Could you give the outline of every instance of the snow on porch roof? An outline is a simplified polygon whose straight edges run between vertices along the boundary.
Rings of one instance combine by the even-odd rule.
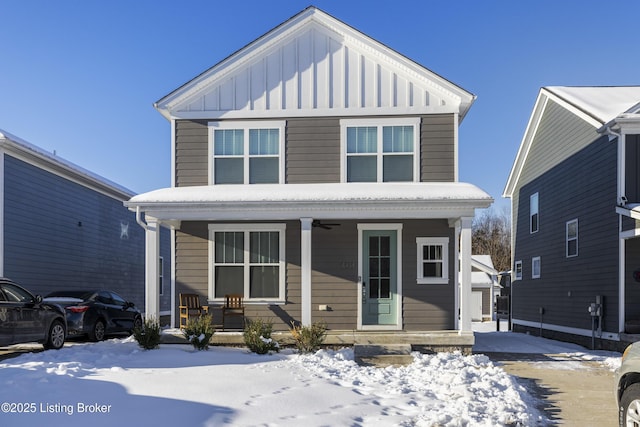
[[[325,183],[321,184],[285,184],[221,185],[199,186],[160,189],[135,196],[127,203],[129,206],[178,203],[200,203],[287,202],[310,202],[405,201],[463,201],[476,202],[483,207],[493,201],[488,194],[474,185],[466,183]]]
[[[473,215],[473,209],[487,207],[494,201],[487,193],[472,184],[464,183],[324,183],[320,184],[273,184],[197,186],[161,189],[138,195],[124,204],[132,210],[138,209],[161,219],[216,219],[229,216],[256,219],[263,217],[267,219],[277,218],[286,219],[321,214],[325,217],[381,218],[386,217],[449,217],[445,215]],[[434,210],[433,215],[425,215],[427,210]]]

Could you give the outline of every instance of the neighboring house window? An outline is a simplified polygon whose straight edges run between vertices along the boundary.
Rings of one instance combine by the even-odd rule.
[[[574,257],[578,255],[578,220],[574,219],[566,223],[566,257]]]
[[[533,279],[540,278],[541,274],[541,263],[539,255],[538,257],[533,257],[532,260],[532,277]]]
[[[158,277],[159,291],[159,295],[163,295],[163,282],[164,262],[163,257],[159,257],[159,268]]]
[[[530,196],[530,233],[536,233],[539,229],[539,200],[538,192]]]
[[[444,284],[448,283],[448,248],[449,238],[424,238],[420,237],[416,238],[417,248],[417,283],[422,284]]]
[[[342,182],[409,182],[418,181],[419,157],[419,118],[406,118],[402,119],[349,119],[341,120]]]
[[[209,228],[211,256],[210,279],[210,299],[221,299],[228,294],[240,294],[249,300],[284,300],[285,284],[285,224],[250,224],[246,225],[230,224],[211,224]]]
[[[255,184],[278,183],[284,182],[284,158],[282,154],[284,150],[284,122],[213,122],[209,123],[212,157],[210,183],[215,184]]]
[[[514,267],[515,272],[515,276],[514,280],[522,280],[522,261],[520,260],[515,262],[515,269]]]

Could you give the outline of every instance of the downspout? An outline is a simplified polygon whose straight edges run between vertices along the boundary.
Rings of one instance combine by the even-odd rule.
[[[150,230],[149,229],[149,226],[143,221],[141,217],[140,206],[136,206],[136,222],[146,231]]]

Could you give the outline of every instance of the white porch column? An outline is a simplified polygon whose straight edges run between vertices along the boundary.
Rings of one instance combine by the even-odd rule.
[[[460,318],[459,331],[471,331],[471,299],[472,295],[471,280],[472,230],[471,231],[472,221],[472,217],[464,217],[460,219]]]
[[[154,317],[159,320],[160,311],[159,290],[159,252],[160,242],[160,226],[156,218],[146,217],[145,238],[145,314],[146,318]]]
[[[311,274],[312,236],[312,218],[301,218],[301,304],[301,321],[303,326],[307,326],[311,325]]]

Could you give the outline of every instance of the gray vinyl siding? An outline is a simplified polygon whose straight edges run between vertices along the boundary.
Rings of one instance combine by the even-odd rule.
[[[340,182],[340,122],[338,118],[315,118],[311,119],[287,119],[286,142],[286,180],[288,184],[303,183],[330,183]]]
[[[71,289],[103,288],[113,290],[140,307],[144,308],[144,231],[136,222],[134,213],[124,207],[122,201],[110,197],[18,159],[5,153],[4,161],[4,274],[35,293],[45,295],[54,290]],[[168,229],[161,234],[163,245],[162,256],[169,261]],[[161,302],[163,311],[170,309],[170,298],[164,298]],[[164,275],[166,281],[170,276],[170,263],[166,262]]]
[[[424,182],[436,181],[445,182],[451,182],[455,181],[455,126],[454,115],[450,114],[444,114],[442,115],[434,115],[422,116],[420,131],[421,148],[420,171],[420,180]]]
[[[523,268],[523,279],[512,283],[513,316],[517,319],[590,330],[591,320],[586,309],[598,294],[605,297],[605,312],[604,330],[617,332],[618,248],[618,218],[615,212],[616,192],[616,145],[609,142],[607,137],[602,137],[550,169],[519,189],[519,202],[516,219],[518,232],[515,238],[515,250],[514,261],[521,260]],[[578,257],[566,258],[566,222],[578,218]],[[539,232],[529,233],[529,196],[537,191],[539,195]],[[541,278],[532,279],[531,264],[532,258],[539,256],[541,260]],[[541,320],[539,308],[545,309]]]
[[[325,321],[331,330],[353,330],[357,328],[358,220],[333,220],[327,222],[338,223],[330,230],[315,227],[312,232],[312,321]],[[403,222],[402,240],[403,300],[404,330],[438,330],[454,328],[454,298],[455,288],[452,283],[444,285],[431,285],[417,284],[416,273],[417,248],[416,237],[449,237],[449,277],[454,278],[454,252],[453,229],[449,228],[446,220],[412,220]],[[183,222],[180,229],[176,234],[176,297],[182,292],[199,292],[204,302],[208,294],[208,222]],[[300,221],[288,221],[286,225],[286,305],[249,304],[246,308],[246,317],[251,318],[259,317],[273,322],[275,330],[286,330],[290,325],[291,320],[299,321],[301,313],[300,244]],[[213,305],[214,322],[221,323],[220,315]],[[319,311],[319,305],[328,305],[330,309],[326,311]]]
[[[625,184],[625,195],[629,203],[636,203],[640,202],[640,139],[640,135],[625,135],[626,153],[626,162],[625,171],[626,175]]]
[[[326,118],[294,118],[286,120],[285,153],[285,183],[333,183],[340,182],[340,118],[336,117]],[[451,182],[455,181],[455,117],[451,114],[421,116],[420,137],[420,171],[419,176],[421,181]],[[207,121],[177,120],[175,128],[175,136],[176,186],[208,185],[209,151]]]
[[[178,120],[175,125],[175,178],[177,187],[190,186],[207,185],[209,176],[208,171],[209,146],[208,141],[208,126],[206,121]]]
[[[625,316],[627,321],[640,321],[640,304],[637,303],[640,301],[640,284],[634,278],[634,273],[640,269],[640,245],[640,238],[634,238],[632,239],[625,240],[626,259],[625,260],[625,276],[626,280],[625,287]]]

